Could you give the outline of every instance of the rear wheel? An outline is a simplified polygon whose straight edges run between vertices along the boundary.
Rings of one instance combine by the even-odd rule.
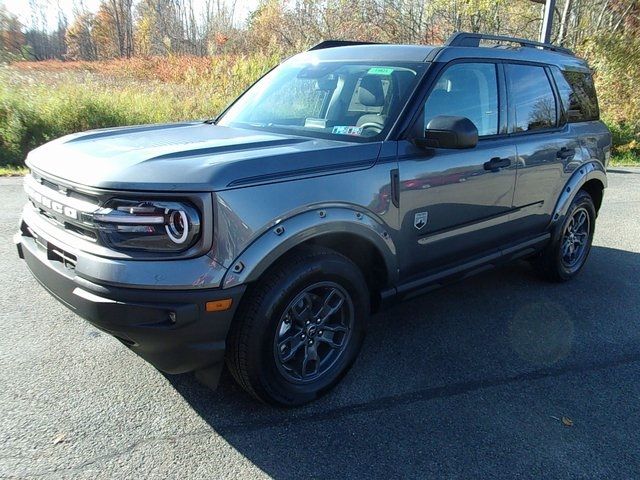
[[[347,258],[331,250],[321,247],[304,247],[294,252],[265,274],[263,278],[245,294],[245,298],[230,332],[228,340],[227,364],[236,381],[252,395],[262,401],[288,406],[300,405],[316,398],[334,386],[347,371],[359,351],[364,335],[364,326],[369,315],[369,295],[365,280],[356,265]]]
[[[590,252],[595,226],[596,213],[592,198],[586,191],[581,190],[577,193],[568,210],[555,238],[536,260],[536,265],[545,278],[556,281],[566,281],[577,275],[584,265]]]

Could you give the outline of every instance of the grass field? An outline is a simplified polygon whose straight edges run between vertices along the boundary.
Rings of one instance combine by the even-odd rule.
[[[277,58],[253,57],[217,57],[213,59],[176,57],[160,59],[136,59],[105,62],[56,62],[19,63],[8,66],[0,66],[0,166],[7,172],[22,166],[27,152],[48,141],[66,134],[95,128],[186,120],[212,118],[249,85],[277,62]]]
[[[0,166],[0,177],[15,176],[21,176],[27,173],[27,169],[26,169],[22,167],[16,167],[12,166],[4,167]]]
[[[18,174],[24,171],[24,159],[28,151],[50,140],[69,133],[91,129],[115,126],[212,118],[251,83],[279,61],[277,57],[220,56],[212,58],[182,57],[118,60],[103,62],[26,62],[0,67],[0,175]],[[634,130],[623,125],[611,124],[614,141],[613,165],[640,165],[640,143]]]

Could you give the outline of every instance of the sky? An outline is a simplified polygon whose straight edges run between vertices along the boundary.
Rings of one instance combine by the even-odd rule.
[[[68,19],[73,18],[73,9],[74,3],[78,3],[78,0],[35,0],[40,4],[44,6],[48,6],[47,11],[48,24],[54,27],[57,21],[58,4],[65,13]],[[29,0],[0,0],[0,5],[4,5],[8,10],[16,15],[24,25],[29,25],[31,17],[31,12],[29,4]],[[258,5],[258,0],[236,0],[235,21],[239,24],[244,22],[249,14]],[[83,0],[86,8],[90,11],[96,11],[101,0]],[[202,5],[205,0],[193,0],[196,10],[199,4]]]

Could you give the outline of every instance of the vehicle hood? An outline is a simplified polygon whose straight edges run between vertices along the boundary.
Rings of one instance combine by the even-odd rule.
[[[366,168],[376,161],[381,143],[355,143],[270,133],[254,130],[225,127],[199,122],[104,129],[69,135],[48,143],[32,151],[27,158],[27,166],[41,173],[74,184],[97,188],[118,190],[175,191],[211,191],[317,174],[338,169]]]

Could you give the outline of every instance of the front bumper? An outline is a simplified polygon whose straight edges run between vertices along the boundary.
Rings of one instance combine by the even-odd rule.
[[[54,243],[39,237],[33,232],[27,235],[23,224],[23,232],[16,235],[15,242],[19,253],[36,279],[55,297],[74,312],[102,330],[116,337],[136,353],[159,369],[168,373],[181,373],[202,369],[222,361],[224,357],[226,335],[240,300],[245,290],[245,285],[227,289],[166,289],[130,288],[97,283],[77,275],[73,265]],[[228,298],[232,299],[231,309],[218,312],[206,312],[205,303]],[[131,262],[131,268],[145,269],[145,262]],[[180,260],[171,264],[174,269],[180,269]]]

